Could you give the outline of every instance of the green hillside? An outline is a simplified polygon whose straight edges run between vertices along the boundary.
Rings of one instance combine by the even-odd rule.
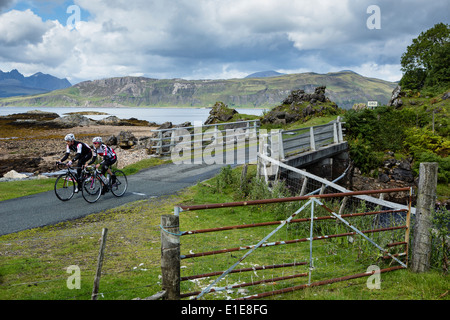
[[[83,82],[66,89],[53,91],[49,93],[30,96],[15,97],[0,99],[0,106],[137,106],[160,107],[212,107],[216,101],[221,101],[231,107],[259,107],[270,108],[278,105],[291,91],[300,89],[311,93],[317,86],[327,86],[327,97],[344,109],[350,109],[354,103],[365,103],[369,100],[375,100],[382,104],[386,104],[389,100],[396,83],[365,77],[350,71],[323,74],[309,73],[283,75],[275,77],[220,80],[153,79],[141,77],[122,77]]]

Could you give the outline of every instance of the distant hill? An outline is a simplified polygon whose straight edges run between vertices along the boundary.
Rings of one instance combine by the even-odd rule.
[[[249,75],[244,78],[261,78],[270,77],[281,76],[285,74],[274,71],[264,71],[260,72],[257,72]]]
[[[326,86],[326,95],[340,107],[347,110],[352,107],[354,103],[365,103],[369,100],[376,100],[380,104],[387,104],[397,83],[365,77],[350,71],[332,73],[322,74],[311,73],[289,74],[273,77],[219,80],[154,79],[142,77],[121,77],[82,82],[68,88],[28,97],[14,97],[0,99],[0,106],[120,106],[187,107],[211,107],[219,100],[230,107],[263,108],[270,108],[278,105],[294,90],[304,90],[308,93],[312,93],[317,86]]]
[[[27,77],[23,76],[18,70],[14,69],[9,72],[4,72],[0,70],[0,97],[9,97],[16,96],[37,94],[49,92],[55,90],[68,88],[72,84],[66,79],[60,79],[51,75],[39,72]]]

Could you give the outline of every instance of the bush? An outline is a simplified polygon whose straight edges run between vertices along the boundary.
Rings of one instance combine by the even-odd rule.
[[[378,157],[377,153],[373,149],[370,144],[363,139],[357,139],[349,141],[349,151],[350,157],[356,167],[360,169],[363,174],[368,174],[370,171],[379,167],[381,163],[381,161]]]
[[[450,153],[450,141],[441,136],[434,133],[430,130],[425,128],[417,128],[413,127],[405,130],[406,135],[405,137],[404,146],[413,156],[415,159],[421,153],[430,151],[435,154],[444,157],[448,157]]]
[[[416,175],[419,175],[420,162],[437,162],[439,167],[438,170],[438,183],[442,183],[446,184],[450,182],[450,157],[441,157],[429,151],[423,151],[417,155],[416,159],[412,168]]]

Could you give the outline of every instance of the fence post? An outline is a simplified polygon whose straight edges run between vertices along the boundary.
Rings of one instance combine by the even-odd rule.
[[[93,291],[91,296],[91,300],[97,300],[98,298],[98,293],[101,275],[103,262],[105,245],[106,245],[106,240],[108,228],[104,228],[102,232],[102,236],[101,240],[99,253],[96,273],[94,281]]]
[[[432,216],[434,209],[436,197],[437,177],[438,167],[438,163],[420,163],[418,192],[415,219],[414,238],[412,248],[412,255],[411,270],[414,272],[424,272],[428,271],[430,267],[431,241]]]
[[[310,127],[310,149],[313,151],[317,150],[316,149],[315,145],[314,128],[312,127]]]
[[[170,300],[180,300],[180,246],[179,223],[179,215],[161,215],[161,260],[162,282],[162,290],[166,290],[166,295],[165,299]]]

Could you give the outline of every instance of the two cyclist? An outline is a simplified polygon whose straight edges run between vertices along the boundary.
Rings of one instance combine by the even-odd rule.
[[[101,165],[101,173],[104,174],[108,171],[111,177],[111,182],[115,183],[115,177],[111,171],[110,166],[117,162],[117,156],[114,150],[108,146],[104,144],[101,137],[97,137],[93,138],[93,149],[88,145],[86,143],[75,140],[75,136],[72,134],[67,134],[64,139],[67,143],[65,156],[56,164],[60,164],[69,158],[71,150],[76,153],[75,157],[67,163],[70,167],[74,162],[78,161],[77,174],[77,187],[74,192],[81,190],[81,172],[85,167],[94,163],[99,155],[103,157],[103,161],[99,164],[95,165],[97,169]],[[88,163],[87,163],[90,159],[92,160]]]

